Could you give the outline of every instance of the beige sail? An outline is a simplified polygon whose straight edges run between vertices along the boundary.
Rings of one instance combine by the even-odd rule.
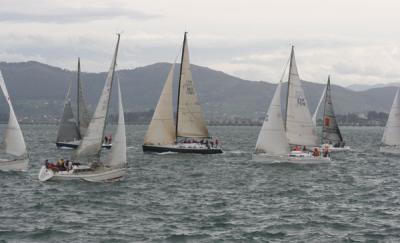
[[[198,100],[193,81],[192,77],[190,61],[189,60],[189,54],[186,33],[185,33],[183,45],[180,77],[179,88],[178,103],[177,128],[177,137],[208,137],[209,135],[207,127],[206,122],[203,115],[202,108]]]
[[[290,144],[295,145],[300,145],[313,146],[317,145],[317,138],[314,124],[313,124],[311,115],[308,107],[308,103],[306,99],[304,91],[302,87],[302,82],[299,76],[296,63],[294,52],[294,48],[292,46],[290,65],[289,70],[288,87],[286,115],[286,121],[285,125],[287,138]]]
[[[145,145],[159,145],[174,144],[176,137],[175,130],[175,126],[173,114],[173,94],[172,96],[173,88],[173,81],[175,64],[173,64],[170,69],[162,91],[152,119],[147,131],[144,142]]]

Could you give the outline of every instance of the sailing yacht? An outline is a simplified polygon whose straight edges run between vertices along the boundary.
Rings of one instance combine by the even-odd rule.
[[[389,115],[384,131],[382,140],[382,144],[379,151],[383,153],[400,154],[400,105],[399,92],[399,88],[398,88],[395,95],[391,109]]]
[[[282,120],[281,101],[280,97],[282,78],[277,87],[258,137],[255,152],[256,155],[279,156],[288,156],[289,162],[304,163],[323,161],[330,161],[328,154],[322,155],[319,148],[316,148],[317,142],[317,138],[306,98],[302,87],[302,83],[298,73],[294,52],[294,47],[292,46],[290,58],[288,78],[288,87],[286,99],[286,117]],[[284,74],[286,69],[285,67]]]
[[[328,80],[320,101],[324,100],[323,122],[322,127],[322,134],[321,139],[322,149],[328,148],[330,152],[334,152],[347,151],[351,150],[349,146],[345,146],[345,141],[344,141],[337,122],[333,107],[331,92],[330,77],[328,75]],[[320,103],[319,103],[313,117],[313,122],[316,127],[316,119]]]
[[[57,148],[65,148],[74,149],[78,148],[82,138],[86,132],[90,121],[90,117],[88,111],[83,95],[83,91],[81,81],[81,71],[80,58],[78,58],[77,79],[77,119],[75,120],[72,108],[70,95],[71,91],[72,81],[70,82],[66,96],[64,104],[64,108],[58,131],[57,136],[56,144]],[[111,148],[111,144],[103,144],[103,148]]]
[[[173,75],[175,64],[171,66],[157,105],[153,117],[146,134],[142,148],[144,152],[156,152],[160,153],[165,152],[195,153],[208,154],[222,153],[219,141],[210,137],[205,119],[196,93],[191,71],[191,67],[189,59],[189,51],[187,41],[187,33],[185,32],[184,36],[181,60],[180,74],[179,78],[177,107],[176,116],[176,122],[174,122],[173,107]]]
[[[9,107],[9,119],[7,127],[5,133],[3,143],[1,144],[1,148],[5,154],[7,158],[0,159],[0,171],[26,171],[28,166],[29,159],[28,158],[26,146],[22,132],[14,111],[5,83],[5,82],[2,74],[0,70],[0,86],[4,96],[5,97]]]
[[[126,138],[124,116],[119,80],[117,78],[118,92],[118,123],[116,133],[114,139],[114,144],[109,155],[105,161],[101,161],[101,155],[102,141],[104,133],[109,106],[109,104],[114,77],[120,38],[119,33],[113,58],[102,93],[93,116],[71,163],[65,169],[61,168],[50,168],[47,164],[41,168],[38,176],[40,181],[55,180],[81,180],[97,182],[102,181],[116,180],[124,176],[126,172]]]

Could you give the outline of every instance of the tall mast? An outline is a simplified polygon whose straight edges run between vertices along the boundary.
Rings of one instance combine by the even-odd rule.
[[[177,102],[176,119],[176,140],[178,137],[178,126],[179,110],[180,92],[181,81],[182,77],[182,71],[184,55],[186,53],[184,53],[186,42],[186,38],[187,32],[184,33],[184,38],[182,48],[181,60],[180,73],[178,87],[178,95]]]
[[[78,60],[77,77],[77,124],[79,129],[80,127],[80,117],[79,113],[80,115],[79,107],[80,99],[79,101],[80,93],[79,95],[80,91],[80,59],[78,56]]]
[[[294,52],[294,47],[292,44],[290,59],[289,69],[288,78],[287,92],[286,99],[286,103],[285,118],[284,127],[286,131],[286,127],[288,112],[288,106],[289,94],[290,80],[292,68],[292,63]]]

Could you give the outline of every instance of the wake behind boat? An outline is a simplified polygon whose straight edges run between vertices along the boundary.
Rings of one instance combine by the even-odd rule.
[[[26,171],[28,166],[29,159],[27,153],[26,146],[22,132],[14,111],[5,83],[5,82],[2,74],[0,70],[0,86],[4,96],[5,97],[9,107],[9,119],[7,127],[5,133],[3,143],[1,144],[1,148],[9,158],[5,159],[0,159],[0,171]]]
[[[400,154],[400,105],[399,92],[399,88],[398,88],[395,95],[391,109],[389,115],[384,131],[382,139],[382,145],[380,148],[380,152],[384,153],[395,154]]]
[[[103,181],[115,180],[124,176],[126,172],[126,137],[124,115],[119,80],[117,80],[118,86],[118,123],[113,146],[105,161],[100,161],[101,150],[109,104],[114,76],[120,37],[118,33],[118,38],[113,58],[102,93],[95,111],[84,136],[72,160],[67,162],[62,161],[56,165],[47,162],[41,169],[38,176],[40,181],[55,180],[83,180],[96,182]]]
[[[325,151],[322,156],[319,148],[315,147],[317,143],[317,139],[312,120],[298,73],[294,55],[294,48],[292,48],[289,67],[286,112],[285,120],[282,119],[281,100],[280,96],[281,90],[281,84],[283,79],[283,75],[277,87],[261,129],[257,141],[255,152],[256,156],[262,155],[275,161],[278,155],[281,159],[280,162],[298,162],[311,163],[323,161],[330,161],[329,152]],[[307,151],[307,147],[313,149],[312,152]],[[286,66],[284,72],[286,71]]]
[[[83,92],[80,75],[81,73],[80,58],[78,58],[77,79],[77,119],[75,120],[74,114],[72,108],[70,95],[71,91],[72,81],[70,82],[66,96],[64,104],[64,108],[58,131],[57,136],[56,144],[57,148],[77,149],[88,127],[90,119],[85,100],[84,99]],[[111,149],[112,144],[107,142],[103,144],[103,148]]]
[[[156,152],[160,153],[167,152],[190,153],[210,154],[223,153],[218,139],[211,138],[209,134],[206,122],[203,115],[202,108],[198,100],[193,81],[191,70],[187,40],[187,34],[185,31],[182,51],[180,73],[178,89],[178,96],[176,118],[176,123],[174,122],[173,111],[173,100],[172,96],[173,90],[173,74],[175,63],[171,66],[157,105],[153,117],[146,134],[142,148],[144,152]]]

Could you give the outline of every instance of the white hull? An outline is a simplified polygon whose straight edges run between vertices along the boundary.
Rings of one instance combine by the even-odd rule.
[[[126,173],[126,168],[102,168],[98,170],[83,170],[75,169],[68,171],[63,171],[55,172],[50,169],[48,169],[44,166],[42,166],[38,177],[40,181],[46,181],[50,180],[54,181],[71,180],[77,180],[95,182],[100,182],[116,180],[122,178]]]
[[[306,164],[313,164],[330,162],[331,161],[330,157],[324,157],[320,156],[316,157],[312,156],[310,153],[304,152],[291,152],[291,153],[283,155],[272,155],[263,153],[257,154],[253,154],[252,159],[257,162],[274,163],[287,163]]]
[[[383,153],[396,154],[400,154],[400,146],[381,146],[380,148],[380,152]]]
[[[27,158],[23,159],[9,160],[0,160],[0,170],[3,171],[27,171],[29,159]]]

